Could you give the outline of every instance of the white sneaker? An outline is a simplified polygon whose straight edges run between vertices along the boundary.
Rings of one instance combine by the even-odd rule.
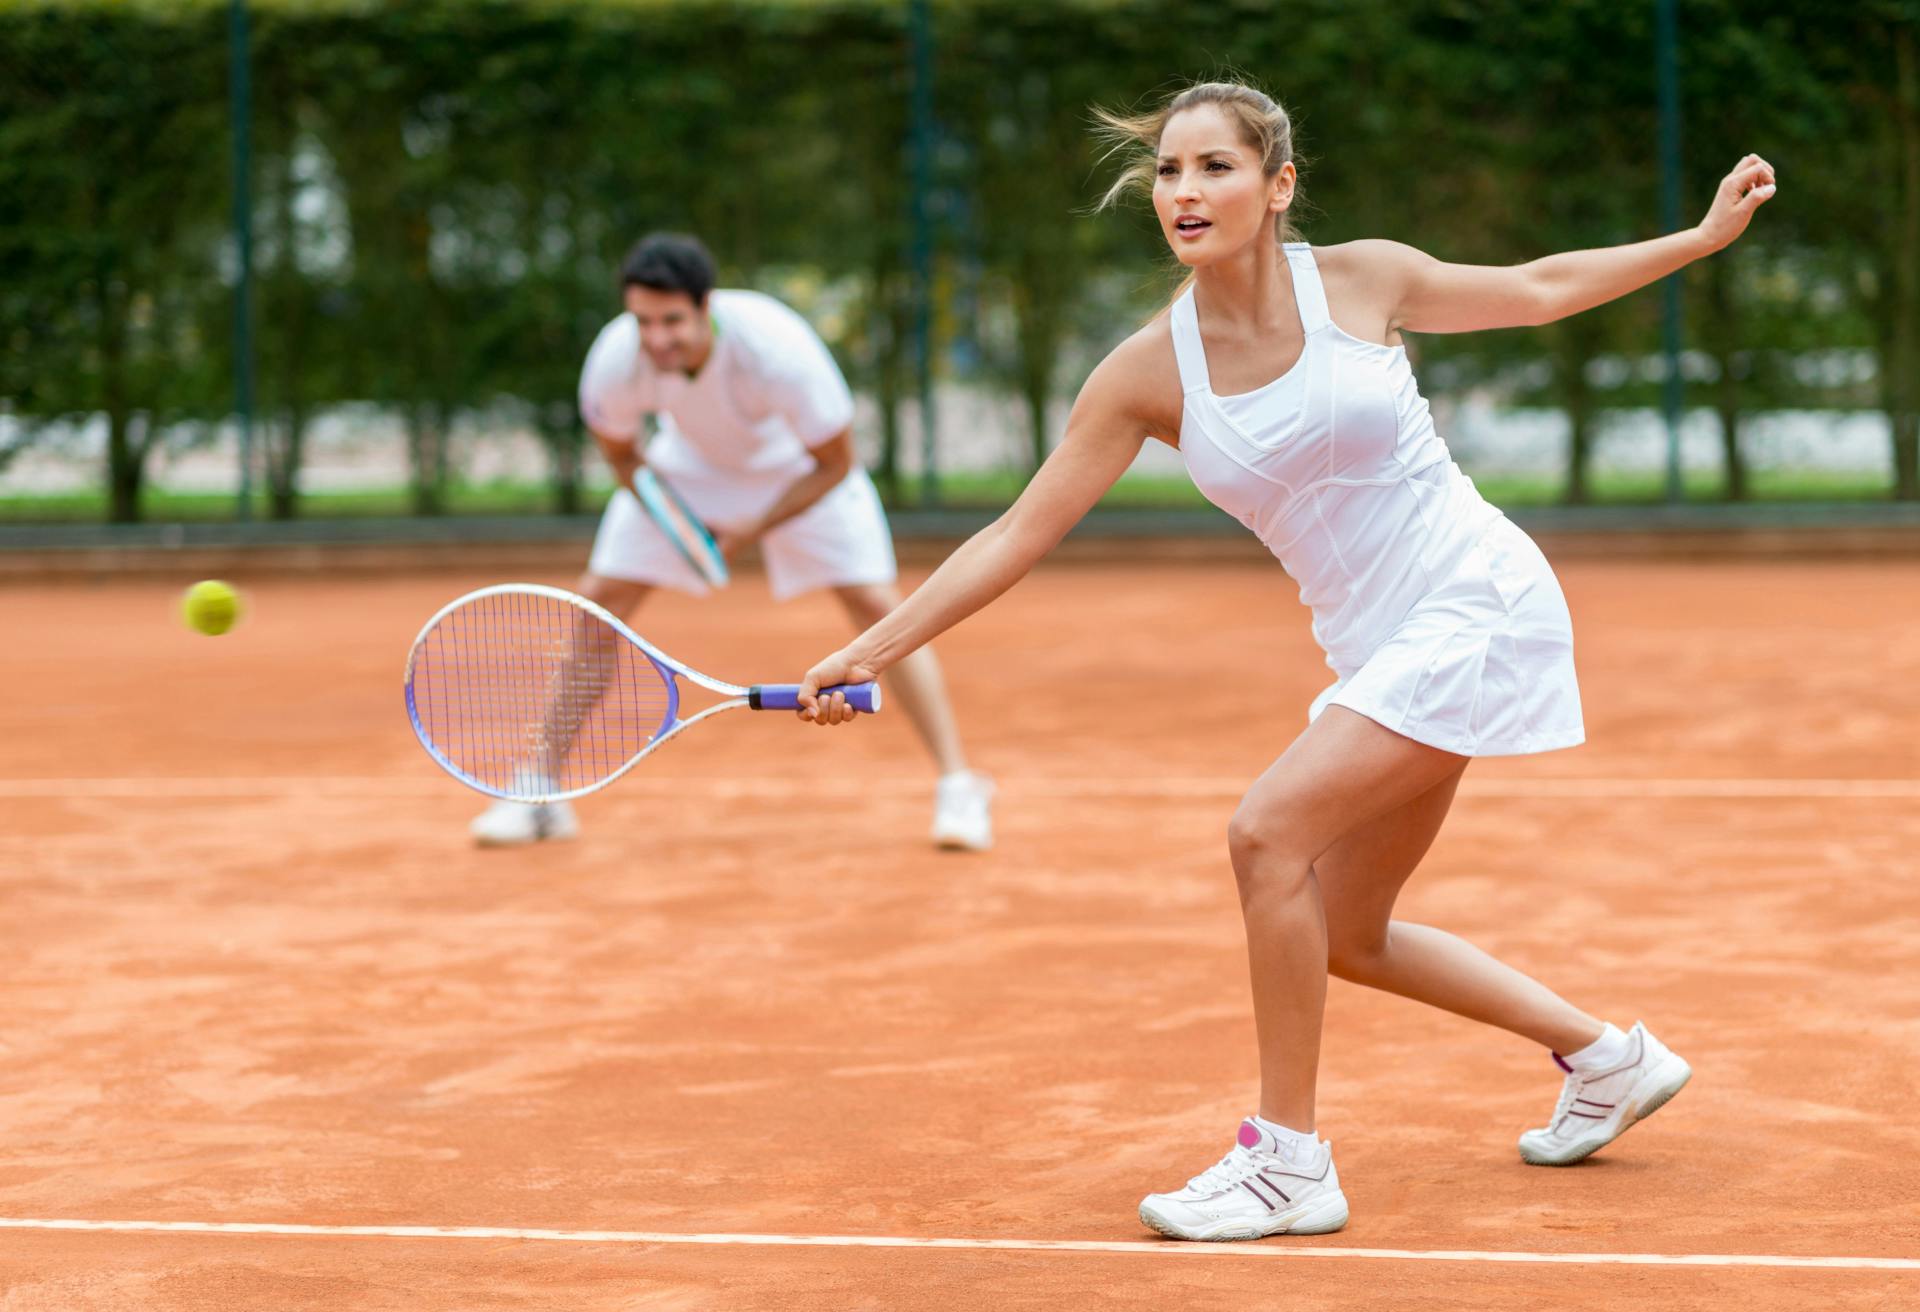
[[[996,789],[991,779],[972,771],[960,771],[942,776],[938,781],[936,813],[930,836],[937,847],[946,850],[986,851],[994,845],[990,805]]]
[[[502,847],[571,839],[578,835],[578,821],[568,802],[533,804],[498,799],[471,822],[470,829],[475,842],[482,847]]]
[[[1209,1241],[1248,1240],[1281,1233],[1320,1234],[1341,1230],[1350,1216],[1333,1164],[1330,1145],[1321,1140],[1299,1157],[1281,1151],[1271,1136],[1249,1119],[1240,1125],[1237,1146],[1220,1161],[1176,1192],[1149,1195],[1140,1203],[1140,1219],[1151,1228],[1172,1238]]]
[[[1577,1073],[1556,1053],[1553,1058],[1567,1074],[1549,1126],[1525,1132],[1519,1139],[1520,1155],[1528,1164],[1562,1166],[1579,1162],[1624,1133],[1627,1129],[1662,1106],[1685,1086],[1692,1074],[1689,1065],[1636,1022],[1628,1033],[1629,1049],[1626,1061],[1612,1069],[1596,1073]]]

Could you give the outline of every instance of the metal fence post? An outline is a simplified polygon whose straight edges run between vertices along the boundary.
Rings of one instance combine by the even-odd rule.
[[[911,266],[913,271],[915,360],[922,432],[922,505],[935,506],[940,500],[936,453],[937,438],[932,377],[932,301],[933,297],[932,222],[929,210],[935,140],[932,106],[932,40],[928,0],[911,0],[909,11],[911,63],[910,117],[911,163]]]
[[[253,486],[253,349],[250,313],[253,277],[252,240],[250,98],[250,38],[246,0],[231,0],[229,11],[230,110],[233,164],[233,229],[238,263],[234,309],[234,395],[239,434],[239,481],[237,519],[251,519]]]
[[[1656,34],[1660,138],[1662,229],[1669,234],[1680,230],[1680,138],[1681,132],[1677,38],[1677,0],[1658,0]],[[1677,503],[1684,499],[1681,459],[1681,430],[1685,392],[1681,375],[1682,327],[1682,275],[1677,272],[1664,279],[1663,346],[1666,366],[1662,402],[1668,442],[1666,499]]]

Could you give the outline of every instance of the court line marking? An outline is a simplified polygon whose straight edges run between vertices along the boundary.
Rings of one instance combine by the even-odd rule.
[[[497,1227],[398,1226],[125,1220],[113,1221],[17,1218],[0,1220],[0,1229],[54,1231],[212,1235],[255,1235],[336,1238],[475,1239],[630,1245],[891,1248],[980,1251],[1048,1251],[1195,1256],[1222,1256],[1539,1264],[1838,1269],[1920,1271],[1920,1259],[1841,1256],[1547,1252],[1499,1250],[1408,1250],[1356,1247],[1237,1244],[1192,1244],[1173,1241],[1091,1241],[959,1238],[915,1238],[894,1236],[697,1233]]]
[[[388,800],[398,797],[466,797],[460,786],[436,776],[400,775],[392,776],[330,776],[22,778],[0,779],[0,800],[59,799],[191,800],[197,798],[311,798]],[[1461,796],[1494,798],[1791,800],[1796,799],[1920,799],[1920,778],[1663,778],[1601,777],[1469,778],[1462,783]],[[997,782],[1004,798],[1170,800],[1237,798],[1253,783],[1251,777],[1079,778],[1001,776]],[[615,794],[732,799],[792,799],[816,796],[817,783],[800,780],[675,776],[629,777],[616,785]],[[924,781],[894,778],[869,780],[861,785],[863,795],[919,798],[930,790]]]

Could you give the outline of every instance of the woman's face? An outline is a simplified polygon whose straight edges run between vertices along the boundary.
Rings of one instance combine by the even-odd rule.
[[[1180,111],[1167,121],[1159,144],[1153,200],[1165,237],[1182,264],[1195,267],[1210,264],[1244,248],[1262,232],[1269,215],[1284,212],[1291,201],[1296,170],[1290,162],[1272,177],[1264,177],[1256,148],[1245,143],[1238,123],[1219,106],[1207,104]]]

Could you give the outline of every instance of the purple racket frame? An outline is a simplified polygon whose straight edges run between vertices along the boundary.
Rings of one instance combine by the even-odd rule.
[[[532,803],[548,803],[580,797],[608,786],[691,726],[730,709],[798,710],[798,684],[735,685],[706,675],[663,652],[595,602],[565,589],[535,584],[501,584],[470,592],[441,607],[423,626],[409,650],[404,675],[405,704],[414,733],[435,763],[466,786],[495,798]],[[504,595],[534,595],[562,601],[600,622],[637,648],[661,675],[668,701],[660,726],[646,744],[620,767],[586,785],[563,791],[539,793],[504,790],[471,776],[450,759],[434,742],[420,715],[415,693],[416,662],[431,633],[453,612],[482,598]],[[821,693],[842,692],[853,709],[871,714],[882,709],[882,691],[876,682],[822,688]],[[681,677],[727,698],[684,719],[679,718]]]

